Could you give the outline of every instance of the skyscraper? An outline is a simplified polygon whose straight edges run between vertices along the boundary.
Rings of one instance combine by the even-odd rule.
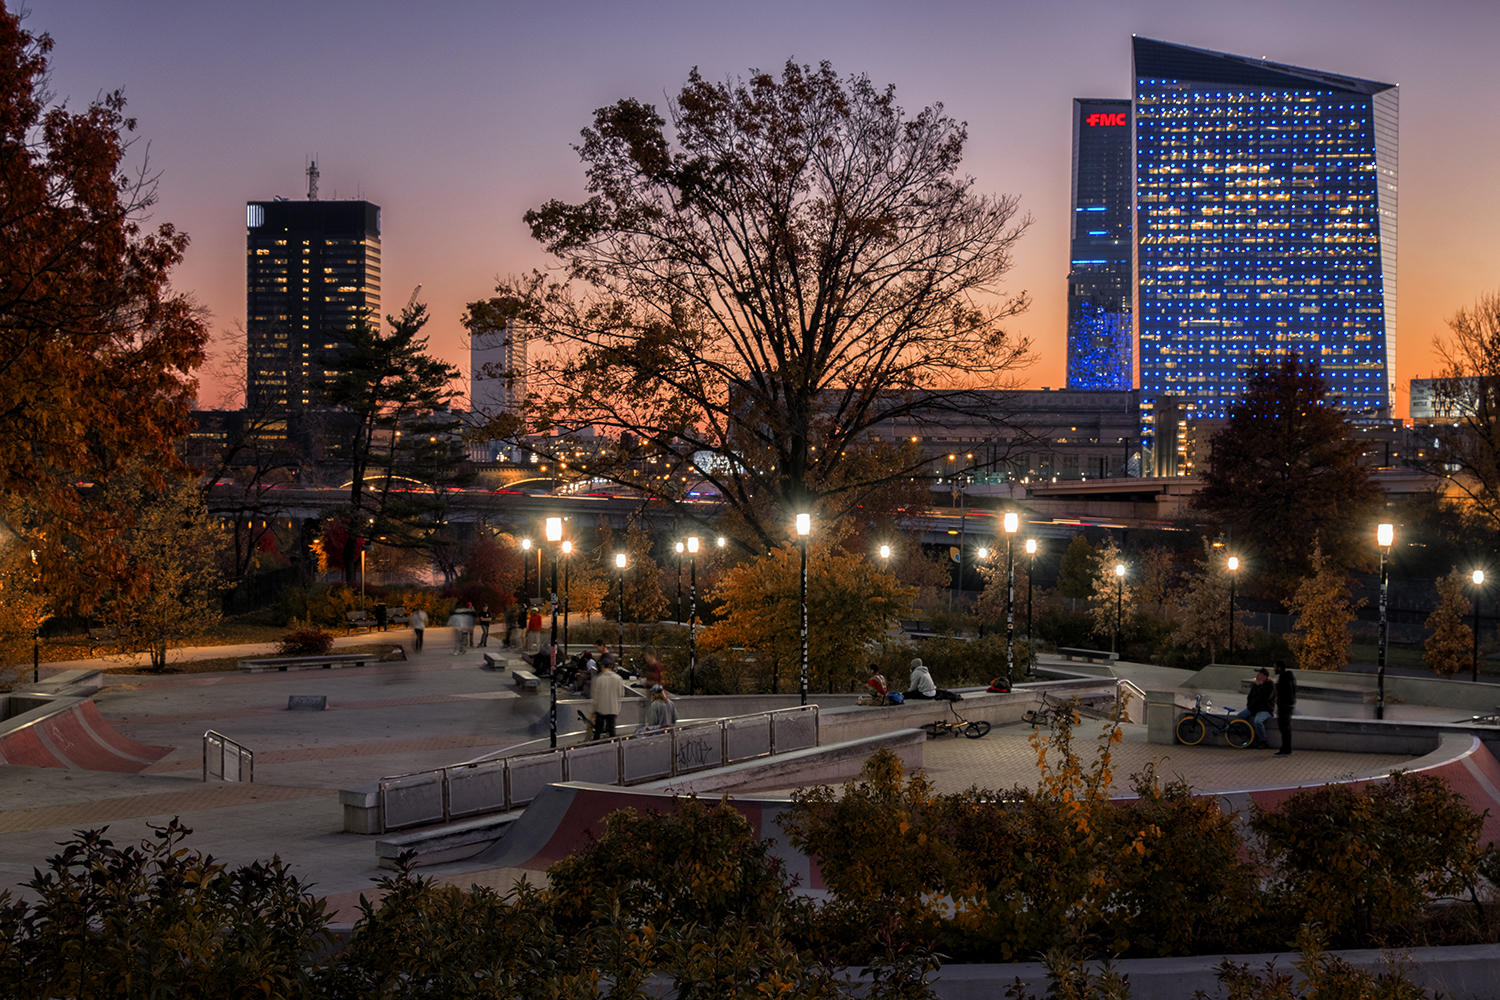
[[[1073,145],[1071,191],[1067,385],[1069,389],[1131,390],[1133,374],[1131,194],[1132,190],[1131,101],[1075,99],[1073,103]]]
[[[1294,352],[1320,365],[1335,400],[1354,416],[1387,415],[1394,400],[1398,93],[1397,86],[1135,37],[1134,42],[1136,219],[1140,379],[1144,433],[1150,438],[1155,401],[1175,396],[1193,418],[1223,418],[1243,387],[1245,374],[1262,359]]]
[[[380,207],[363,201],[275,201],[247,203],[247,406],[266,405],[283,408],[317,403],[347,329],[368,310],[376,323],[380,318]]]

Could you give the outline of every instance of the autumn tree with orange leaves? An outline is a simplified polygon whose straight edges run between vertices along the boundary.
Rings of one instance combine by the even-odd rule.
[[[136,122],[125,115],[125,99],[115,90],[77,111],[50,99],[46,86],[52,39],[23,30],[19,13],[0,5],[0,541],[36,550],[44,582],[89,604],[99,590],[124,577],[125,553],[119,541],[134,517],[130,510],[112,509],[87,484],[106,482],[126,469],[158,482],[185,471],[174,452],[174,440],[186,430],[197,384],[192,373],[203,363],[207,330],[197,306],[169,287],[169,272],[182,258],[188,238],[166,222],[148,231],[146,214],[155,201],[154,176],[126,162]]]

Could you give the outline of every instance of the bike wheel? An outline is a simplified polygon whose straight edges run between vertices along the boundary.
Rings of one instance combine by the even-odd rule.
[[[1179,720],[1176,729],[1177,736],[1180,742],[1187,745],[1199,745],[1205,736],[1205,728],[1201,720],[1195,716],[1188,715]]]
[[[964,729],[964,735],[971,739],[983,738],[991,729],[991,724],[986,721],[981,720],[970,722]]]
[[[1248,721],[1241,719],[1235,719],[1229,723],[1225,731],[1225,738],[1231,746],[1238,748],[1245,748],[1253,745],[1256,739],[1255,732],[1252,725]]]
[[[1045,722],[1045,718],[1033,710],[1029,710],[1023,714],[1023,722],[1035,728],[1039,725]]]
[[[928,723],[922,724],[919,728],[926,732],[929,739],[937,738],[940,734],[940,723]]]

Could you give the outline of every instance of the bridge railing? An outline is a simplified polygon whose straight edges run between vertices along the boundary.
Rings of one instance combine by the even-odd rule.
[[[560,748],[502,758],[483,758],[435,769],[381,778],[377,787],[381,832],[446,822],[519,808],[531,802],[548,783],[579,781],[626,786],[673,777],[820,745],[818,705],[810,705],[703,721]]]

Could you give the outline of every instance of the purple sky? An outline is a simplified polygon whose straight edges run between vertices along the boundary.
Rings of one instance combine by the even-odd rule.
[[[1063,384],[1071,98],[1130,96],[1130,36],[1134,34],[1401,84],[1398,411],[1407,412],[1406,379],[1432,373],[1431,342],[1453,310],[1500,286],[1500,202],[1494,178],[1500,151],[1499,3],[1494,0],[1198,0],[1114,0],[738,3],[667,0],[544,3],[351,0],[227,4],[201,0],[31,0],[28,29],[54,35],[52,89],[78,106],[103,91],[124,88],[152,168],[161,174],[157,217],[189,232],[193,243],[175,281],[212,311],[215,330],[229,330],[244,317],[244,201],[305,195],[304,160],[317,157],[323,198],[364,197],[383,206],[384,311],[396,312],[419,282],[433,317],[429,327],[435,352],[468,369],[460,318],[465,302],[489,295],[496,277],[548,265],[520,218],[548,198],[580,198],[584,174],[571,146],[595,109],[628,95],[661,106],[696,64],[711,79],[827,58],[841,74],[865,72],[879,85],[891,83],[908,112],[937,101],[970,128],[966,166],[982,191],[1018,194],[1036,224],[1021,244],[1009,288],[1029,290],[1036,304],[1013,328],[1033,339],[1036,361],[1024,378],[1032,386]],[[212,406],[219,391],[206,385],[202,402]]]

